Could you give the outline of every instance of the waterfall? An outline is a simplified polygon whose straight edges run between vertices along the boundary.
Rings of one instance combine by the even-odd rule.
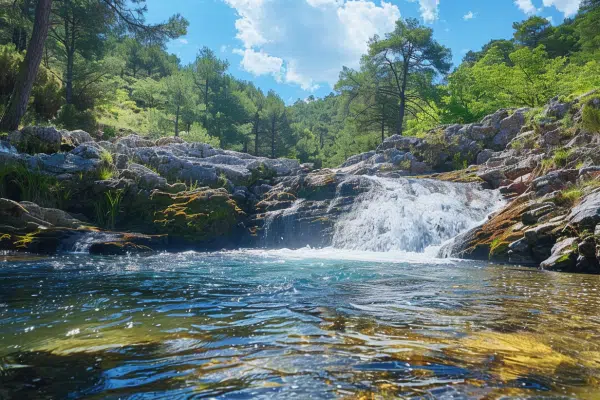
[[[112,233],[102,232],[97,232],[92,231],[86,232],[82,235],[78,235],[71,241],[65,242],[62,247],[67,251],[75,253],[79,253],[88,254],[91,246],[96,243],[115,241],[115,240],[119,239],[120,235]]]
[[[356,197],[350,212],[341,216],[336,223],[332,241],[334,248],[380,252],[399,251],[422,252],[429,246],[439,245],[463,232],[480,224],[501,202],[500,194],[496,191],[482,190],[475,184],[454,183],[420,179],[404,179],[372,178],[372,188]]]

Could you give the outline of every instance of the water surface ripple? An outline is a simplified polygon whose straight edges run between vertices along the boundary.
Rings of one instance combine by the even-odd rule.
[[[563,399],[568,398],[599,399],[600,391],[600,277],[539,272],[528,269],[404,256],[372,257],[364,253],[301,250],[297,251],[244,251],[206,254],[198,253],[164,254],[148,257],[96,257],[69,255],[46,258],[0,256],[0,339],[0,398],[86,398],[91,399],[212,398],[235,399],[258,398],[341,398],[484,399],[507,398]]]

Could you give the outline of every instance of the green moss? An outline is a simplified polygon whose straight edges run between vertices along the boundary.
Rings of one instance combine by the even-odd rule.
[[[224,189],[208,189],[203,191],[182,193],[174,195],[158,192],[153,195],[152,199],[158,204],[167,203],[166,208],[159,208],[154,215],[154,224],[158,232],[176,237],[191,242],[205,241],[229,235],[237,225],[238,219],[244,214]]]
[[[492,241],[492,242],[490,246],[490,256],[489,254],[490,259],[506,254],[508,251],[508,247],[510,243],[502,238],[497,238]]]

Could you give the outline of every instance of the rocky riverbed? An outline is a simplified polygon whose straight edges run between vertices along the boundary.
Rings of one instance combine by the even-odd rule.
[[[447,256],[530,265],[551,270],[600,273],[600,132],[585,120],[585,108],[600,110],[600,96],[591,93],[566,103],[556,99],[541,110],[518,109],[498,111],[475,124],[442,126],[417,137],[391,136],[374,151],[353,156],[338,168],[318,170],[290,159],[272,159],[215,148],[203,143],[187,143],[178,138],[149,139],[132,133],[109,141],[96,140],[84,131],[61,131],[51,127],[28,127],[10,134],[0,142],[0,249],[44,253],[83,250],[93,254],[149,253],[166,250],[197,249],[204,250],[245,247],[324,247],[332,244],[336,222],[350,211],[357,197],[373,189],[373,178],[443,181],[499,191],[507,201],[504,208],[490,216],[485,224],[457,237],[440,251]],[[429,183],[431,193],[449,188]]]

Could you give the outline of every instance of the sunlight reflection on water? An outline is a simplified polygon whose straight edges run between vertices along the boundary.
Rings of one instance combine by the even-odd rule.
[[[18,260],[15,256],[0,264],[0,338],[0,397],[33,398],[164,398],[217,397],[224,398],[368,398],[372,396],[420,398],[569,398],[600,399],[600,277],[549,273],[453,260],[437,260],[428,255],[404,253],[383,254],[348,251],[303,249],[295,250],[164,254],[148,257],[105,258],[76,255]]]

